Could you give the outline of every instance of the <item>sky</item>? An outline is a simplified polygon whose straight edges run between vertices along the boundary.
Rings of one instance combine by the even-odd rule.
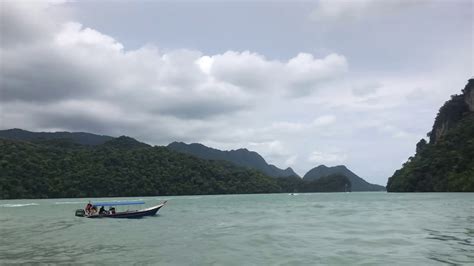
[[[195,142],[225,150],[244,148],[258,152],[269,162],[281,168],[292,167],[300,176],[321,163],[330,166],[343,164],[369,182],[385,185],[388,178],[414,153],[416,143],[430,131],[438,109],[452,95],[460,92],[474,72],[473,0],[395,1],[390,0],[248,1],[0,1],[0,129],[19,128],[35,131],[81,131],[114,136],[126,135],[154,145],[166,145],[172,141]]]

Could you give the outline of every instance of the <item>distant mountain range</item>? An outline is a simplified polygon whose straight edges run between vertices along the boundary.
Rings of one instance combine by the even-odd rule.
[[[79,144],[70,139],[60,138],[56,139],[34,138],[30,140],[18,140],[18,135],[16,139],[0,138],[0,199],[40,198],[105,197],[149,196],[164,195],[228,194],[298,192],[343,192],[351,186],[347,176],[330,176],[309,182],[295,176],[277,178],[271,177],[257,170],[239,166],[223,160],[207,160],[159,146],[151,146],[126,136],[115,138],[98,145],[87,145]]]
[[[170,149],[180,152],[196,156],[203,159],[212,160],[222,160],[231,162],[237,165],[258,170],[272,177],[281,177],[298,176],[293,170],[292,168],[281,169],[273,165],[266,162],[264,158],[257,153],[246,149],[240,149],[228,151],[223,151],[211,148],[201,144],[196,143],[188,144],[181,142],[174,142],[166,146]]]
[[[223,160],[228,161],[240,166],[256,169],[272,177],[281,177],[298,176],[290,167],[284,170],[280,169],[273,165],[269,164],[257,153],[246,149],[242,149],[227,151],[223,151],[211,148],[201,144],[187,144],[180,142],[173,142],[166,147],[184,153],[193,155],[203,159],[212,160]],[[335,175],[342,175],[348,178],[352,185],[352,191],[381,191],[385,190],[385,187],[378,185],[369,183],[342,165],[333,167],[328,167],[324,165],[317,166],[304,175],[303,181],[314,181],[326,176]]]
[[[100,145],[110,140],[114,139],[113,137],[82,132],[33,132],[15,128],[15,129],[0,130],[0,138],[10,139],[15,140],[24,140],[28,141],[41,140],[64,139],[70,140],[74,143],[84,145],[89,145],[91,146]]]
[[[351,183],[352,187],[352,191],[380,191],[386,189],[382,186],[371,184],[358,176],[344,166],[329,167],[322,165],[314,168],[304,175],[302,180],[291,168],[281,169],[272,164],[268,164],[263,157],[256,152],[243,149],[224,151],[208,147],[199,143],[188,144],[180,142],[173,142],[165,148],[177,152],[186,154],[207,160],[216,161],[224,161],[229,162],[237,166],[257,170],[270,177],[283,178],[291,177],[296,179],[289,179],[299,184],[299,188],[307,182],[312,182],[328,176],[335,176],[339,175],[346,176]],[[152,146],[138,141],[132,138],[124,136],[116,138],[108,136],[82,132],[33,132],[20,129],[10,129],[6,130],[0,130],[0,138],[13,140],[30,141],[44,144],[72,148],[66,143],[72,143],[77,145],[106,147],[118,149],[152,148]],[[302,183],[298,180],[306,181]]]
[[[385,187],[378,185],[369,183],[348,169],[346,166],[342,165],[332,167],[328,167],[324,165],[321,165],[314,168],[309,171],[304,175],[303,180],[307,181],[311,181],[320,179],[320,178],[336,174],[346,176],[351,183],[352,187],[351,186],[352,191],[384,191]]]
[[[39,198],[116,197],[171,195],[221,194],[266,193],[288,192],[279,184],[279,179],[267,176],[258,171],[236,166],[230,162],[205,160],[196,157],[173,151],[164,147],[146,145],[128,137],[118,137],[96,146],[77,144],[64,139],[15,140],[0,138],[0,199]],[[334,187],[332,182],[326,181],[313,188],[312,192],[323,192],[340,191],[343,184],[341,183]]]

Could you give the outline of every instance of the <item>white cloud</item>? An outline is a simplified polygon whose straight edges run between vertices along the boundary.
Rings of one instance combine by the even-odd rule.
[[[294,165],[295,165],[296,161],[297,161],[298,157],[297,155],[293,155],[286,159],[284,163],[286,164],[284,165],[290,167]]]
[[[54,5],[54,9],[48,2],[42,1],[0,1],[0,33],[1,31],[0,45],[7,48],[27,44],[32,42],[39,43],[43,41],[51,39],[54,35],[58,24],[64,23],[68,14],[67,10],[59,6]]]
[[[221,55],[217,55],[210,57],[206,57],[200,63],[201,68],[211,73],[213,77],[224,82],[228,82],[240,87],[248,89],[274,92],[281,89],[289,95],[296,96],[304,96],[310,94],[323,82],[340,77],[348,70],[348,64],[346,58],[338,54],[330,54],[321,59],[314,58],[313,55],[306,53],[300,53],[286,62],[266,59],[261,55],[247,51],[241,52],[228,51]]]
[[[76,46],[84,45],[89,46],[94,46],[101,47],[105,50],[114,50],[119,51],[123,50],[123,45],[115,40],[111,37],[103,34],[95,30],[89,28],[85,28],[80,24],[76,22],[68,22],[63,25],[61,30],[56,36],[56,43],[60,46],[64,46],[66,47],[75,45]]]
[[[341,164],[345,162],[346,162],[347,158],[348,158],[347,154],[346,154],[342,152],[328,152],[314,151],[308,156],[308,161],[316,165],[324,164],[333,165]]]
[[[260,151],[263,154],[270,157],[280,157],[288,155],[287,151],[284,147],[284,146],[280,141],[276,140],[271,140],[273,141],[257,142],[252,142],[248,143],[248,146],[253,149]]]
[[[270,127],[262,128],[259,133],[279,132],[277,133],[288,133],[292,134],[299,133],[311,132],[315,130],[315,129],[319,129],[323,127],[327,130],[327,127],[336,122],[336,117],[333,115],[322,115],[307,123],[301,122],[290,122],[288,121],[274,122]]]
[[[375,94],[383,85],[381,83],[373,82],[371,83],[355,84],[352,89],[352,92],[355,96],[364,97]]]
[[[316,127],[321,126],[326,126],[335,122],[336,121],[336,117],[333,115],[326,115],[319,117],[314,120],[313,121],[311,125]]]
[[[268,61],[261,55],[247,51],[241,52],[228,51],[223,54],[211,56],[212,63],[210,71],[212,76],[219,80],[226,82],[248,89],[261,90],[270,89],[275,86],[273,78],[273,74],[278,73],[282,63],[275,61]]]
[[[410,133],[395,126],[391,125],[383,125],[379,127],[379,129],[381,132],[388,133],[391,137],[395,138],[404,139],[411,139],[416,140],[420,138],[420,136],[419,135],[415,135]]]
[[[212,73],[210,73],[211,71],[213,60],[211,57],[207,56],[201,56],[196,62],[200,68],[205,74],[209,75]]]
[[[85,105],[90,98],[111,105],[115,105],[125,113],[140,110],[158,115],[164,115],[187,119],[199,119],[236,112],[256,105],[257,100],[264,96],[263,92],[274,94],[276,90],[298,95],[302,94],[298,90],[303,89],[306,96],[320,83],[335,78],[347,69],[346,59],[342,55],[332,54],[322,59],[316,59],[312,55],[301,53],[287,61],[267,60],[264,56],[247,51],[241,52],[230,51],[215,55],[203,55],[200,51],[183,50],[173,50],[163,53],[153,46],[147,46],[134,50],[125,50],[123,45],[112,37],[82,25],[77,22],[67,22],[63,23],[58,21],[47,28],[47,32],[53,34],[41,42],[26,42],[20,46],[2,46],[1,53],[2,59],[9,62],[2,70],[0,74],[3,81],[2,101],[22,101],[49,102],[72,98],[83,99]],[[12,29],[16,25],[28,20],[20,11],[16,17],[10,19]],[[55,19],[42,9],[36,13],[39,22],[41,14],[47,21]],[[24,22],[26,31],[44,30]],[[6,6],[16,6],[11,1]],[[42,32],[36,34],[41,37]]]
[[[275,43],[275,50],[256,47],[260,53],[245,50],[255,47],[244,47],[243,51],[225,50],[231,46],[209,47],[209,51],[223,51],[213,54],[187,49],[162,49],[152,44],[130,48],[129,32],[114,31],[112,36],[83,21],[79,22],[69,16],[65,6],[79,6],[30,2],[1,1],[0,43],[0,128],[18,127],[33,130],[57,130],[86,131],[116,136],[125,134],[153,144],[166,144],[172,141],[198,142],[220,149],[249,148],[262,154],[266,160],[280,167],[292,166],[301,175],[318,164],[346,164],[357,173],[378,178],[381,184],[399,166],[398,162],[412,154],[418,137],[430,130],[434,116],[443,102],[463,87],[473,60],[461,60],[473,56],[468,41],[445,38],[443,42],[432,41],[448,32],[442,25],[460,26],[464,20],[430,20],[438,14],[424,9],[428,14],[423,16],[428,26],[419,28],[410,35],[393,29],[410,29],[421,13],[413,12],[401,27],[388,27],[384,24],[394,19],[389,17],[379,21],[373,16],[385,16],[399,1],[360,1],[322,1],[321,22],[364,20],[355,30],[352,23],[343,28],[332,28],[329,36],[319,35],[329,23],[306,22],[300,33],[314,34],[297,39],[283,29],[277,34],[287,39],[288,43]],[[439,65],[412,56],[428,45],[428,55],[435,55]],[[430,32],[422,29],[433,28],[431,22],[437,25],[436,38],[427,38]],[[373,49],[383,45],[382,54],[389,50],[392,57],[383,57]],[[415,62],[424,62],[425,70],[418,70]],[[258,36],[267,36],[260,28],[256,27]],[[302,51],[326,51],[317,55]],[[411,40],[419,45],[404,41],[400,43],[392,40]],[[389,35],[389,39],[379,43],[380,38]],[[373,166],[374,159],[380,160],[380,165]],[[412,69],[405,69],[407,65],[416,65]],[[453,42],[462,44],[458,50]],[[402,63],[392,62],[397,57]],[[458,14],[454,11],[445,14]]]
[[[307,130],[335,123],[334,115],[320,115],[306,123],[268,121],[269,123],[246,128],[238,127],[269,103],[268,98],[289,95],[299,96],[310,95],[322,84],[347,72],[348,64],[343,55],[332,54],[319,59],[308,53],[301,53],[287,60],[269,60],[259,53],[230,51],[214,55],[205,55],[198,51],[182,49],[163,52],[153,45],[147,45],[135,50],[127,50],[121,42],[108,35],[74,21],[58,20],[43,9],[35,10],[38,24],[43,19],[50,22],[45,29],[23,22],[25,32],[35,32],[40,37],[44,31],[49,34],[39,42],[30,41],[14,46],[2,44],[0,48],[2,60],[8,62],[0,73],[2,84],[2,127],[18,127],[43,130],[54,129],[85,131],[116,135],[128,134],[157,143],[164,143],[176,140],[197,140],[235,148],[248,147],[257,150],[271,162],[295,163],[297,156],[289,152],[282,141],[275,139],[279,131]],[[19,12],[11,20],[13,26],[29,19]],[[15,3],[9,1],[6,5],[15,7]],[[55,8],[49,5],[46,9]]]

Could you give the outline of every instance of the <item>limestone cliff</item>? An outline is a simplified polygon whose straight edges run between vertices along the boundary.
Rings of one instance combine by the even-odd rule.
[[[464,90],[463,89],[465,103],[467,104],[470,112],[474,112],[474,79],[470,79]]]
[[[470,79],[460,95],[452,95],[450,100],[445,103],[440,109],[436,117],[432,130],[429,134],[430,138],[430,144],[438,143],[447,133],[451,128],[455,127],[460,120],[469,112],[474,112],[474,79]]]
[[[438,113],[432,130],[429,135],[430,139],[429,143],[422,139],[417,145],[415,155],[409,158],[402,168],[396,171],[393,176],[389,178],[387,185],[387,192],[474,192],[474,106],[473,102],[474,92],[474,79],[470,79],[460,95],[453,95],[440,109]]]

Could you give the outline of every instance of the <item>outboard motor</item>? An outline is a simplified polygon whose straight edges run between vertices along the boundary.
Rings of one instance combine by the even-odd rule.
[[[77,209],[75,213],[75,216],[82,217],[86,216],[85,215],[85,210],[83,209]]]

